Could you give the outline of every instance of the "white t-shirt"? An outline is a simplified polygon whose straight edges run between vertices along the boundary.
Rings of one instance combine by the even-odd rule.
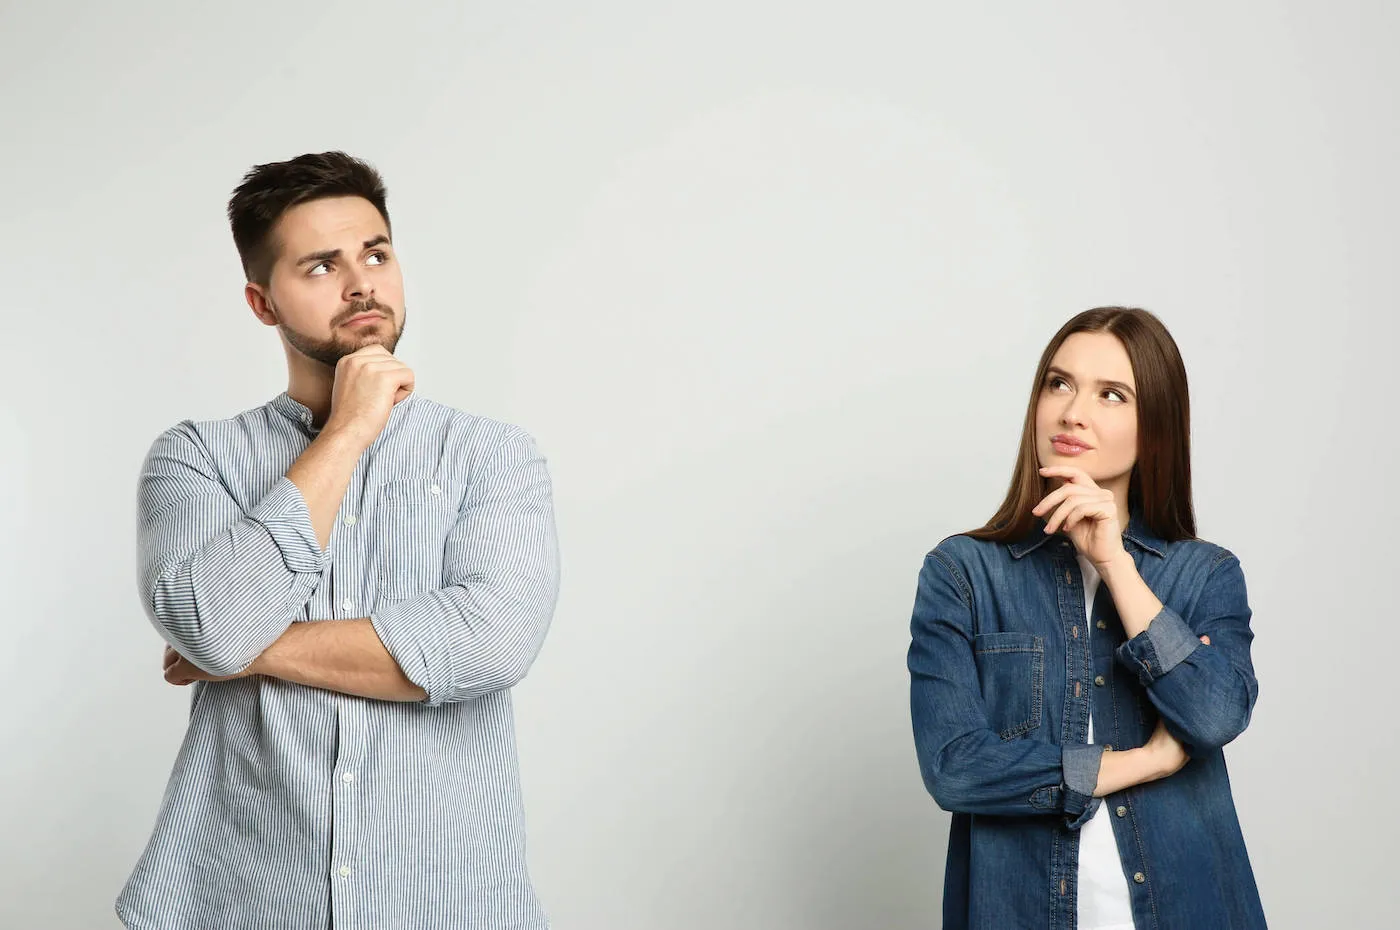
[[[1077,930],[1134,930],[1128,882],[1123,870],[1107,803],[1101,803],[1097,812],[1080,830],[1078,873]],[[1093,636],[1092,609],[1100,578],[1092,563],[1080,554],[1078,558],[1085,589],[1086,625],[1091,641]],[[1092,712],[1087,742],[1094,743]]]

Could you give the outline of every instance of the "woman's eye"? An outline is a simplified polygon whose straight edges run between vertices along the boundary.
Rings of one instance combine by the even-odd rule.
[[[1104,396],[1109,399],[1119,403],[1125,402],[1126,398],[1118,391],[1110,389],[1104,392]]]
[[[1053,391],[1057,391],[1062,389],[1068,389],[1068,384],[1063,378],[1055,377],[1048,382],[1048,387]]]

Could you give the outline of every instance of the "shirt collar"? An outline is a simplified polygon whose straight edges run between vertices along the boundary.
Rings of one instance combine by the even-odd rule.
[[[1166,542],[1149,528],[1139,512],[1130,515],[1129,525],[1123,532],[1123,538],[1144,551],[1159,557],[1165,557]],[[1008,545],[1013,558],[1019,559],[1041,547],[1059,534],[1044,534],[1045,521],[1038,517],[1034,522],[1032,529],[1020,539]]]
[[[271,401],[270,406],[290,420],[300,425],[309,433],[319,433],[320,428],[313,426],[313,413],[308,407],[290,397],[289,393],[284,391]],[[390,424],[416,399],[416,392],[412,392],[393,407],[390,414]]]

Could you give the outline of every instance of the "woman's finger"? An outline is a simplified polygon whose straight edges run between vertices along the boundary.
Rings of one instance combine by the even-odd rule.
[[[1102,520],[1107,518],[1108,513],[1103,500],[1084,500],[1076,505],[1066,517],[1064,524],[1065,530],[1071,530],[1085,519]]]
[[[1046,533],[1053,533],[1058,531],[1065,520],[1075,507],[1079,505],[1080,501],[1078,497],[1071,497],[1061,503],[1047,522],[1045,530]]]
[[[1073,466],[1047,466],[1039,469],[1041,475],[1047,477],[1059,477],[1070,483],[1083,487],[1098,487],[1084,470]]]
[[[1066,484],[1049,493],[1032,509],[1032,513],[1037,516],[1049,512],[1074,490],[1075,486]]]
[[[1047,525],[1047,532],[1054,532],[1073,507],[1078,505],[1087,500],[1097,499],[1095,490],[1079,486],[1065,485],[1066,492],[1055,511],[1055,515]],[[1059,522],[1054,522],[1057,517]]]

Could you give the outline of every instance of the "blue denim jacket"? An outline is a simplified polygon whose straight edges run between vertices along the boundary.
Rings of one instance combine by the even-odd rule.
[[[1097,590],[1089,633],[1079,566],[1068,538],[1044,535],[1041,522],[1023,541],[1008,545],[954,535],[927,555],[919,579],[908,659],[914,739],[924,782],[940,807],[952,813],[944,892],[944,930],[1074,929],[1079,829],[1104,803],[1117,839],[1137,930],[1218,930],[1265,927],[1265,919],[1233,803],[1222,747],[1246,729],[1257,695],[1245,583],[1238,560],[1230,551],[1200,540],[1164,543],[1134,517],[1122,538],[1142,577],[1165,607],[1144,632],[1128,640],[1106,585]],[[1143,746],[1160,716],[1192,759],[1176,775],[1093,799],[1102,751]],[[1096,745],[1085,744],[1092,707]]]

